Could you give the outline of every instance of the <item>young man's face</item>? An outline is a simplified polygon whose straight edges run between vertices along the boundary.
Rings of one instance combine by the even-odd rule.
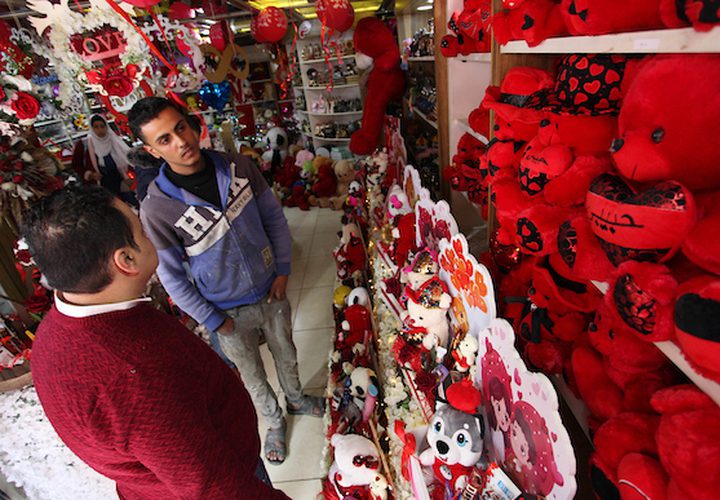
[[[199,144],[199,135],[190,125],[184,116],[174,108],[168,107],[159,113],[157,117],[148,122],[141,127],[142,136],[145,143],[145,149],[155,157],[164,159],[174,171],[182,173],[183,169],[196,166],[201,160],[201,156]]]
[[[154,272],[158,264],[158,258],[156,249],[143,230],[140,220],[130,208],[124,203],[117,199],[114,199],[113,204],[117,209],[121,211],[131,225],[134,240],[139,249],[136,265],[139,271],[138,280],[147,283]]]

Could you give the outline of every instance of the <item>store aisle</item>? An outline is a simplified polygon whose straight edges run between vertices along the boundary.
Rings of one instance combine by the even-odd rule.
[[[331,306],[335,280],[335,265],[331,252],[338,242],[337,233],[340,229],[341,212],[314,208],[307,212],[294,208],[284,208],[293,238],[293,255],[292,272],[288,287],[288,296],[293,309],[294,340],[297,345],[300,380],[306,392],[313,395],[323,395],[327,382],[327,365],[334,323]],[[288,416],[288,457],[282,465],[273,465],[266,462],[267,469],[275,487],[282,490],[293,499],[304,500],[313,499],[321,490],[321,480],[323,476],[322,453],[325,438],[322,419],[305,416]],[[280,392],[275,368],[266,344],[261,350],[270,382],[284,407],[284,395]],[[266,426],[260,421],[260,434],[263,439]]]

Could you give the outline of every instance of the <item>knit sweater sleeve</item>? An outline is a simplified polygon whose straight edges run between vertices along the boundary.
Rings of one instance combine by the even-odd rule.
[[[183,265],[184,255],[183,247],[173,232],[169,223],[163,219],[161,208],[153,205],[152,198],[146,198],[145,202],[141,207],[140,216],[144,230],[157,249],[159,261],[157,271],[159,277],[164,287],[177,306],[197,321],[211,330],[217,330],[226,319],[225,313],[206,300],[189,279]]]
[[[170,388],[166,384],[148,383],[145,378],[140,384],[130,380],[126,390],[134,395],[125,413],[133,416],[125,440],[127,452],[149,469],[173,494],[174,498],[288,499],[285,494],[267,485],[255,476],[256,457],[243,455],[233,448],[215,426],[206,404],[198,400],[201,396],[185,389],[181,380]]]
[[[260,214],[265,231],[272,245],[278,272],[281,275],[289,275],[291,271],[292,247],[292,240],[288,224],[281,205],[266,182],[259,170],[250,159],[242,155],[237,155],[234,161],[246,167],[247,174],[257,201]]]

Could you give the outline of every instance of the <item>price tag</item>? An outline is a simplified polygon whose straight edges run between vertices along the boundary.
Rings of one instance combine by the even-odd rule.
[[[658,50],[660,46],[660,38],[639,38],[634,41],[633,46],[634,50],[642,52],[647,51],[654,52]]]

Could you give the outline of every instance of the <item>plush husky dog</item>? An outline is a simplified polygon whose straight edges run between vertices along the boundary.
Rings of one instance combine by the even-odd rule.
[[[420,461],[423,465],[432,466],[436,478],[443,483],[449,483],[451,490],[456,492],[464,489],[472,472],[473,467],[480,461],[483,451],[484,424],[481,416],[462,411],[449,404],[440,403],[432,419],[426,435],[431,447],[420,454]]]

